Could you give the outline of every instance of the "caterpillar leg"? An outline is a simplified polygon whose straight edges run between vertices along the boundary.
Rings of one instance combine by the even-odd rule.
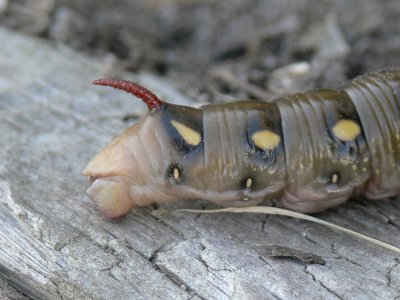
[[[316,198],[315,195],[310,195],[304,194],[300,197],[287,191],[285,191],[282,201],[283,205],[287,208],[295,211],[307,213],[314,213],[322,211],[328,208],[336,206],[341,204],[347,201],[351,193],[351,189],[350,191],[344,191],[341,196],[338,192],[336,195],[320,195],[320,197]]]
[[[317,212],[344,202],[351,196],[356,189],[364,185],[370,175],[370,162],[368,150],[359,120],[354,107],[345,94],[331,90],[321,90],[317,92],[311,92],[289,96],[278,103],[282,116],[287,172],[287,185],[284,192],[283,203],[287,208],[297,211],[308,213]]]
[[[371,182],[366,190],[365,195],[368,199],[375,200],[385,199],[393,197],[400,195],[400,183],[397,188],[386,189],[381,187],[377,185],[373,182]]]

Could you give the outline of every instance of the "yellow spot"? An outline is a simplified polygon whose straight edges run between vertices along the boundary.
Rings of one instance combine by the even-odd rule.
[[[248,178],[247,179],[245,185],[246,188],[251,188],[253,181],[251,177],[250,177]]]
[[[339,178],[338,176],[339,175],[335,173],[332,175],[331,182],[335,184],[337,183]]]
[[[351,141],[355,139],[361,132],[361,128],[360,128],[359,124],[358,124],[352,120],[347,119],[343,119],[338,122],[334,125],[332,129],[335,136],[339,139],[343,141]]]
[[[280,136],[273,132],[269,130],[261,130],[254,133],[253,133],[251,137],[255,145],[259,148],[265,150],[272,150],[279,145],[279,144],[281,140]]]
[[[181,123],[174,120],[170,120],[172,125],[178,132],[185,141],[187,143],[190,145],[195,146],[199,145],[201,141],[201,137],[200,133]]]
[[[176,168],[174,168],[173,171],[173,176],[175,180],[178,180],[180,177],[180,173],[178,169]]]

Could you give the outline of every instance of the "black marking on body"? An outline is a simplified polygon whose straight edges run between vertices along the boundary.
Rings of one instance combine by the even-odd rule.
[[[335,171],[330,174],[329,174],[327,179],[327,183],[326,187],[329,189],[333,190],[338,188],[338,187],[342,181],[341,174],[337,171]]]
[[[253,189],[255,183],[254,176],[247,176],[243,178],[240,183],[240,189],[250,190],[254,190]]]
[[[361,121],[355,107],[348,96],[348,95],[342,92],[333,92],[337,94],[330,97],[322,98],[321,101],[325,101],[325,105],[332,106],[326,109],[327,114],[326,118],[329,141],[331,152],[336,154],[343,160],[354,162],[360,157],[360,149],[365,147],[366,140],[364,135]],[[353,121],[360,126],[361,132],[353,141],[344,141],[339,139],[333,132],[333,127],[341,120],[349,120]]]
[[[175,162],[171,162],[168,167],[166,171],[166,179],[168,180],[174,184],[182,184],[183,180],[183,169],[179,163]],[[178,171],[178,176],[176,176],[176,175]]]
[[[189,107],[173,105],[169,103],[163,107],[162,116],[162,121],[165,128],[167,132],[171,139],[171,144],[175,149],[178,152],[182,154],[197,153],[202,151],[204,142],[204,138],[202,120],[202,111],[199,109]],[[186,142],[184,138],[181,136],[177,130],[171,123],[172,119],[173,120],[180,123],[199,133],[201,137],[201,142],[197,145],[192,145]]]
[[[200,147],[202,143],[199,143],[201,144],[195,146],[193,145],[188,144],[182,137],[178,135],[178,136],[174,138],[172,144],[177,150],[179,152],[183,154],[188,154],[192,152],[196,149]]]
[[[266,109],[261,110],[263,111],[258,111],[253,115],[249,116],[246,132],[246,140],[248,145],[252,151],[256,154],[255,159],[261,163],[265,163],[269,165],[275,163],[278,155],[280,154],[284,154],[284,149],[283,134],[281,126],[281,116],[276,104],[269,104]],[[274,133],[279,136],[281,140],[278,146],[273,149],[263,149],[257,146],[252,139],[254,133],[263,130],[268,130]]]

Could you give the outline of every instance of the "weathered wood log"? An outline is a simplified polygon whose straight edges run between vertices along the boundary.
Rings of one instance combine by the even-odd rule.
[[[394,253],[360,240],[308,222],[275,216],[221,214],[217,215],[172,213],[165,212],[180,207],[198,207],[211,205],[193,201],[163,206],[160,210],[153,207],[140,209],[117,221],[109,221],[102,218],[84,192],[88,183],[80,171],[93,155],[127,125],[122,119],[128,114],[145,112],[145,107],[138,101],[132,101],[130,96],[113,90],[96,88],[90,85],[91,80],[105,76],[107,66],[106,62],[84,56],[62,47],[0,28],[0,137],[0,298],[28,297],[38,299],[147,299],[152,298],[175,299],[293,299],[305,298],[326,299],[349,299],[370,298],[393,299],[400,295],[400,262]],[[323,213],[320,217],[395,245],[400,246],[400,202],[395,200],[376,202],[357,200]],[[190,101],[177,92],[168,81],[146,74],[135,75],[124,73],[120,77],[139,81],[167,100],[185,103]],[[321,256],[326,264],[308,264],[296,259],[263,256],[259,249],[264,245],[275,245]]]

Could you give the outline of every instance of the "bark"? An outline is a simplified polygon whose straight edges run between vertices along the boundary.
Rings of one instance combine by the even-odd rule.
[[[203,202],[186,201],[181,203],[140,209],[117,221],[109,221],[102,218],[84,192],[89,183],[80,173],[88,161],[118,133],[127,126],[126,115],[134,114],[139,115],[145,111],[144,105],[127,94],[90,85],[91,80],[114,73],[126,79],[138,80],[168,101],[187,104],[191,101],[175,90],[173,82],[144,73],[134,75],[120,72],[107,62],[82,55],[63,47],[0,28],[0,40],[5,41],[0,48],[0,273],[0,297],[7,299],[145,299],[153,298],[174,299],[353,299],[366,298],[394,299],[400,295],[400,264],[397,255],[377,246],[308,222],[275,216],[221,214],[217,215],[174,213],[170,211],[180,207],[214,207]],[[397,200],[376,202],[358,200],[320,214],[319,217],[396,245],[400,246],[400,204]],[[308,253],[313,257],[321,257],[325,264],[313,263],[308,264],[299,259],[272,257],[263,255],[262,246],[291,249],[295,253]]]

